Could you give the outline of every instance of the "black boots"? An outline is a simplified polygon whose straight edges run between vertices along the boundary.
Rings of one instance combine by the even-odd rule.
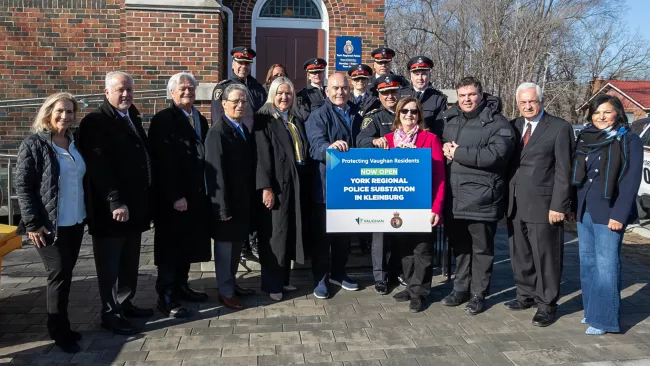
[[[185,318],[189,316],[190,312],[179,303],[176,299],[172,290],[166,290],[159,293],[157,305],[158,310],[159,310],[168,317],[177,318]]]

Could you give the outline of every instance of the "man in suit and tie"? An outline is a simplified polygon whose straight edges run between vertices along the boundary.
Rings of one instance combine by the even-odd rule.
[[[571,196],[571,162],[574,145],[573,129],[568,122],[545,112],[542,105],[543,95],[540,87],[532,83],[523,83],[516,89],[516,101],[522,116],[511,122],[518,136],[518,146],[513,160],[509,184],[509,199],[507,213],[511,260],[517,291],[516,298],[504,304],[509,310],[523,310],[536,305],[538,309],[532,321],[533,325],[543,327],[550,325],[555,321],[555,315],[560,292],[563,252],[563,221],[569,212]]]

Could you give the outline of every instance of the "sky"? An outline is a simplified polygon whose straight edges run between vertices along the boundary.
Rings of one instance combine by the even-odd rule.
[[[650,26],[649,22],[650,18],[650,0],[626,0],[625,2],[628,9],[625,13],[622,18],[629,26],[628,28],[633,31],[638,29],[645,39],[650,42]]]

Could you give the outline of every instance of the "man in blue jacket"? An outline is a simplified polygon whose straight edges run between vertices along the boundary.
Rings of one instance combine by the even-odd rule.
[[[350,234],[326,234],[325,176],[326,172],[326,149],[334,149],[344,152],[355,146],[356,137],[360,130],[361,118],[355,105],[349,102],[349,88],[347,78],[344,74],[336,73],[329,77],[326,93],[328,98],[322,107],[312,112],[306,123],[306,131],[310,146],[310,154],[315,163],[315,177],[313,197],[315,204],[314,220],[316,225],[317,239],[312,255],[312,268],[315,285],[314,296],[323,299],[329,296],[327,282],[340,286],[345,290],[354,291],[359,289],[358,284],[348,277],[345,270],[350,244]]]

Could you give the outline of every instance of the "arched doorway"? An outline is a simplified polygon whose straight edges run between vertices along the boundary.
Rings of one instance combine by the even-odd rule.
[[[327,43],[329,31],[329,18],[326,7],[322,0],[258,0],[255,5],[252,14],[252,34],[251,45],[256,50],[257,54],[252,70],[254,76],[262,83],[270,66],[275,63],[284,64],[297,90],[301,89],[306,83],[302,66],[307,59],[314,57],[320,57],[328,59],[328,50]]]

